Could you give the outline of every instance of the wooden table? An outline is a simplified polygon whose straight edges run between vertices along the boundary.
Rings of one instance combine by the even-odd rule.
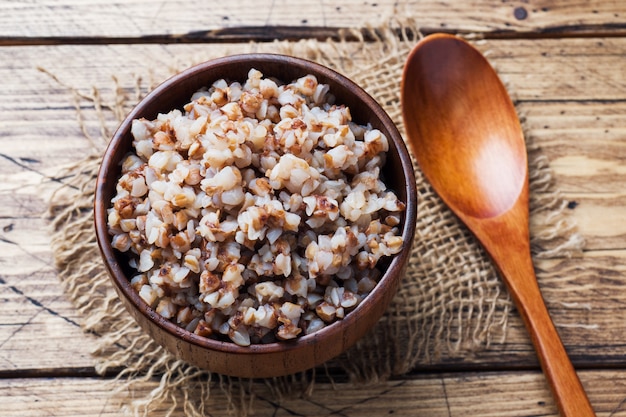
[[[55,176],[61,167],[80,158],[89,146],[77,123],[71,95],[62,83],[89,95],[93,85],[101,86],[100,94],[110,98],[116,86],[110,74],[128,74],[153,68],[156,83],[178,56],[194,50],[215,55],[227,52],[233,43],[334,36],[341,27],[364,27],[411,14],[426,33],[437,31],[476,33],[487,39],[480,44],[516,96],[526,116],[528,132],[548,157],[557,182],[587,243],[583,257],[538,261],[537,268],[550,267],[558,273],[540,283],[554,320],[599,416],[626,416],[626,129],[626,2],[619,0],[528,0],[420,1],[238,0],[211,5],[173,0],[168,2],[87,0],[7,1],[0,2],[0,397],[0,414],[8,416],[119,416],[119,406],[105,389],[90,353],[95,345],[94,338],[81,332],[76,312],[63,293],[53,264],[45,213],[47,199],[59,183]],[[506,340],[461,360],[443,357],[432,363],[419,365],[407,376],[371,386],[317,382],[313,398],[286,400],[279,404],[260,397],[255,400],[256,415],[349,416],[415,415],[434,416],[555,416],[557,412],[518,314],[512,312]],[[98,120],[84,120],[85,128],[98,136]],[[160,382],[156,379],[143,387],[146,393]],[[216,405],[214,416],[226,413]]]

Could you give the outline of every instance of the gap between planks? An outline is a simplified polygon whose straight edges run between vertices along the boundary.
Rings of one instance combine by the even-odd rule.
[[[291,26],[244,26],[187,32],[189,33],[120,37],[94,36],[49,36],[43,37],[9,36],[0,37],[0,46],[84,45],[123,44],[229,43],[268,42],[279,41],[294,41],[306,39],[360,41],[373,42],[378,40],[371,29],[359,29],[344,27],[309,26],[305,27]],[[476,39],[494,40],[531,39],[588,38],[626,37],[626,24],[613,23],[606,25],[578,25],[549,27],[532,31],[497,30],[485,32],[424,27],[420,29],[421,36],[436,33],[448,33],[466,36]],[[406,37],[416,40],[420,35],[411,28],[397,28],[393,30],[398,37]]]

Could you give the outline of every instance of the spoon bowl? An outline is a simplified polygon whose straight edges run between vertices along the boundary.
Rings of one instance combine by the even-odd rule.
[[[595,415],[546,308],[536,278],[530,253],[527,154],[522,130],[514,106],[496,73],[481,53],[465,41],[452,35],[436,34],[421,40],[407,58],[402,80],[402,111],[410,147],[425,177],[446,204],[475,235],[492,259],[507,286],[526,325],[561,414],[566,417],[582,417]]]
[[[406,116],[406,127],[412,146],[419,150],[415,155],[426,176],[436,190],[440,191],[447,203],[463,209],[464,213],[477,218],[493,217],[511,208],[525,187],[527,157],[520,125],[514,109],[502,84],[484,75],[494,73],[488,62],[478,53],[466,54],[467,46],[462,42],[448,37],[430,38],[415,49],[407,61],[403,89],[406,98],[403,102],[403,110]],[[459,58],[464,60],[463,66],[459,65]],[[443,39],[447,47],[440,47]],[[485,113],[490,117],[477,117]]]

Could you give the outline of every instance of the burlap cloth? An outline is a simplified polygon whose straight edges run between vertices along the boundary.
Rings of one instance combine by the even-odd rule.
[[[156,407],[195,416],[209,414],[211,407],[210,387],[218,385],[227,393],[241,414],[251,411],[250,397],[254,396],[250,381],[214,375],[178,361],[149,339],[125,311],[116,297],[100,259],[94,235],[92,206],[96,172],[106,141],[126,112],[159,80],[145,81],[151,74],[137,74],[132,85],[122,85],[112,73],[114,97],[107,101],[99,93],[111,86],[95,86],[87,93],[62,82],[48,72],[55,81],[64,85],[72,94],[80,127],[93,144],[92,152],[82,161],[61,173],[67,185],[55,194],[50,203],[53,250],[63,288],[80,313],[85,332],[95,335],[100,346],[93,352],[98,373],[118,376],[109,379],[120,391],[128,393],[127,409],[137,414],[147,414]],[[416,168],[418,191],[418,209],[417,232],[407,273],[391,306],[371,334],[342,356],[316,371],[332,374],[343,373],[355,382],[374,382],[409,372],[418,365],[431,363],[435,358],[459,356],[505,341],[508,316],[513,307],[505,289],[484,253],[464,227],[441,202]],[[399,92],[403,63],[420,32],[404,24],[405,31],[373,28],[367,35],[376,41],[356,40],[363,32],[348,33],[353,40],[283,42],[230,46],[229,53],[260,51],[281,52],[314,60],[342,72],[362,86],[384,107],[403,133]],[[559,257],[580,254],[583,244],[566,215],[566,206],[552,181],[547,159],[533,143],[532,135],[526,134],[529,151],[532,249],[534,257]],[[288,391],[297,395],[316,395],[311,384],[316,379],[314,371],[266,381],[277,397]],[[138,397],[132,391],[137,384],[151,379],[161,382],[147,397]],[[181,56],[170,72],[213,57],[212,56]],[[83,121],[98,119],[101,133],[94,135]]]

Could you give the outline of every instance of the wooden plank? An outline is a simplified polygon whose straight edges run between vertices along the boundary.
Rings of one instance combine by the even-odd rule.
[[[558,332],[575,366],[585,368],[601,365],[621,367],[626,353],[623,334],[623,325],[626,315],[623,311],[626,297],[622,295],[623,277],[626,273],[626,263],[623,261],[626,251],[588,251],[579,259],[535,259],[535,265],[542,294]],[[457,351],[448,349],[444,355],[438,355],[435,350],[429,352],[431,361],[421,360],[416,367],[416,371],[438,369],[483,369],[491,367],[510,369],[538,368],[539,364],[520,316],[514,309],[509,315],[504,339],[500,339],[500,335],[494,334],[489,345],[461,346]],[[459,331],[457,327],[452,327],[451,332]]]
[[[0,244],[2,255],[2,272],[0,276],[0,372],[5,374],[62,367],[74,368],[93,367],[94,361],[90,354],[95,346],[95,337],[85,334],[80,327],[80,318],[64,294],[51,261],[45,223],[40,219],[17,218],[13,219],[3,218],[0,222],[4,230]]]
[[[624,101],[626,97],[626,73],[617,70],[626,51],[626,44],[623,38],[586,38],[584,39],[554,39],[542,41],[530,40],[478,42],[478,46],[490,60],[504,81],[514,100],[519,101],[534,101],[555,102],[587,100],[593,103]]]
[[[65,109],[73,104],[64,96],[62,87],[37,71],[36,67],[42,67],[57,75],[62,82],[75,86],[84,94],[89,95],[93,86],[100,88],[104,98],[110,100],[115,87],[112,77],[117,76],[120,85],[131,92],[137,76],[142,76],[145,84],[154,84],[163,80],[175,70],[185,68],[192,63],[229,54],[247,52],[275,52],[286,51],[282,44],[265,44],[243,45],[224,44],[220,45],[117,45],[14,47],[0,49],[3,98],[11,104],[11,109],[31,106],[38,110]],[[555,103],[552,117],[568,116],[568,101],[588,101],[589,112],[593,111],[593,105],[612,104],[626,101],[626,73],[613,70],[619,68],[626,53],[626,40],[622,38],[596,38],[592,39],[528,40],[506,40],[477,42],[477,46],[485,53],[501,75],[514,99],[521,102],[538,101]],[[355,43],[342,45],[340,52],[350,55],[357,70],[365,57],[372,54],[381,55],[377,45],[361,46]],[[23,121],[40,118],[36,112],[20,122],[7,113],[1,120],[21,123],[22,129],[27,128]],[[322,44],[323,53],[338,59],[338,50]],[[606,118],[612,115],[606,110],[603,119],[592,123],[617,122]],[[573,103],[578,113],[585,113],[585,107]],[[54,95],[33,94],[52,89]],[[620,114],[617,107],[613,116]],[[403,46],[406,50],[413,44]],[[339,68],[345,72],[351,69]]]
[[[515,99],[521,102],[521,110],[527,114],[527,125],[531,133],[555,162],[555,169],[562,169],[564,185],[568,191],[602,190],[614,192],[622,181],[572,182],[570,178],[587,174],[583,171],[588,164],[579,163],[600,160],[604,163],[596,171],[614,179],[613,175],[624,177],[619,159],[623,152],[624,120],[620,117],[626,105],[626,74],[612,69],[619,67],[626,50],[626,39],[569,39],[565,40],[523,41],[492,41],[478,45],[490,58],[508,84]],[[74,86],[81,95],[92,95],[94,85],[105,103],[115,103],[114,93],[118,87],[132,98],[137,77],[142,75],[144,88],[162,81],[177,68],[183,68],[192,63],[230,53],[252,51],[276,51],[276,45],[184,45],[17,47],[0,49],[0,79],[2,84],[0,114],[3,137],[12,138],[3,149],[5,166],[15,168],[13,160],[22,161],[28,171],[46,173],[52,162],[57,166],[74,160],[88,148],[89,142],[83,137],[77,124],[73,98],[68,90],[37,69],[42,67],[59,77],[62,84]],[[100,134],[100,124],[91,102],[80,99],[80,105],[88,109],[84,114],[86,126],[90,135],[97,138]],[[352,54],[357,68],[364,54],[376,53],[375,47],[360,49],[355,45],[346,45],[346,51]],[[110,134],[116,124],[111,112],[104,111]],[[40,146],[40,131],[44,128],[47,139],[45,147]],[[586,78],[573,87],[569,80]],[[338,51],[327,48],[326,53],[336,56]],[[534,106],[538,100],[542,105]]]
[[[586,237],[586,250],[626,249],[626,193],[587,193],[583,194],[567,193],[566,198],[571,201],[570,206],[576,206],[572,210],[580,232]]]
[[[367,24],[378,25],[386,23],[398,26],[398,21],[411,16],[427,31],[437,30],[494,33],[508,35],[527,32],[546,35],[599,33],[612,34],[623,34],[626,30],[623,18],[626,13],[626,5],[618,0],[595,0],[579,3],[573,8],[568,0],[541,1],[537,0],[523,2],[479,0],[460,2],[452,0],[441,1],[347,0],[340,3],[314,0],[242,0],[231,2],[212,3],[210,7],[201,7],[192,3],[175,0],[156,4],[148,0],[117,2],[113,5],[104,0],[92,0],[81,2],[60,0],[43,3],[21,2],[3,2],[0,6],[0,43],[39,41],[43,37],[66,41],[90,42],[89,38],[99,38],[108,43],[114,38],[154,40],[169,41],[235,40],[248,41],[252,35],[261,40],[278,36],[307,36],[307,28],[309,35],[327,37],[330,32],[324,28],[361,27]]]
[[[78,325],[81,320],[65,296],[52,266],[36,262],[29,251],[34,249],[25,244],[31,234],[39,232],[35,225],[15,224],[11,237],[22,246],[24,250],[13,245],[10,254],[15,266],[5,265],[0,283],[0,333],[0,374],[10,375],[16,372],[30,372],[38,369],[94,367],[95,361],[89,354],[95,348],[97,340],[94,336],[83,334]],[[575,364],[586,367],[601,364],[605,366],[621,366],[625,352],[623,337],[623,324],[626,320],[626,296],[622,290],[623,282],[622,278],[626,272],[626,251],[589,251],[580,259],[537,260],[536,265],[540,286],[558,330]],[[462,345],[452,350],[437,344],[438,338],[435,334],[430,342],[428,356],[421,354],[416,364],[417,370],[438,367],[449,369],[467,368],[473,369],[491,366],[510,368],[538,367],[538,363],[526,331],[517,313],[513,311],[508,315],[507,331],[505,335],[495,332],[492,336],[489,345]],[[458,322],[453,322],[449,331],[453,334],[459,334]],[[37,354],[33,355],[32,346],[37,346]],[[59,355],[64,358],[59,363]]]
[[[521,112],[525,117],[525,125],[529,142],[539,144],[543,153],[550,159],[550,165],[558,179],[560,189],[567,193],[623,193],[626,180],[626,169],[623,162],[626,155],[626,122],[623,117],[626,107],[626,101],[619,97],[621,93],[614,100],[598,101],[564,101],[544,102],[540,105],[522,102],[519,107]],[[623,83],[615,79],[609,83]],[[591,91],[591,85],[585,88]]]
[[[316,383],[310,396],[288,395],[281,400],[276,398],[262,382],[246,388],[257,394],[250,405],[253,415],[282,417],[291,416],[407,416],[424,415],[436,417],[482,417],[559,416],[549,392],[544,377],[538,372],[503,372],[499,373],[429,375],[423,374],[411,379],[381,383],[364,386],[344,383],[334,386],[328,383]],[[124,395],[111,396],[111,384],[109,380],[84,378],[54,378],[50,379],[0,379],[0,390],[3,394],[3,411],[14,417],[53,415],[57,417],[82,416],[120,416],[120,405],[129,405]],[[626,396],[626,377],[623,372],[605,370],[601,371],[584,371],[579,373],[598,417],[626,416],[623,400]],[[229,415],[229,400],[217,385],[211,389],[208,404],[211,416]],[[158,386],[158,381],[141,384],[133,394],[140,399]],[[164,405],[154,410],[151,415],[162,415],[168,410]],[[192,390],[189,401],[199,397]],[[178,410],[173,416],[183,416],[182,410]]]

